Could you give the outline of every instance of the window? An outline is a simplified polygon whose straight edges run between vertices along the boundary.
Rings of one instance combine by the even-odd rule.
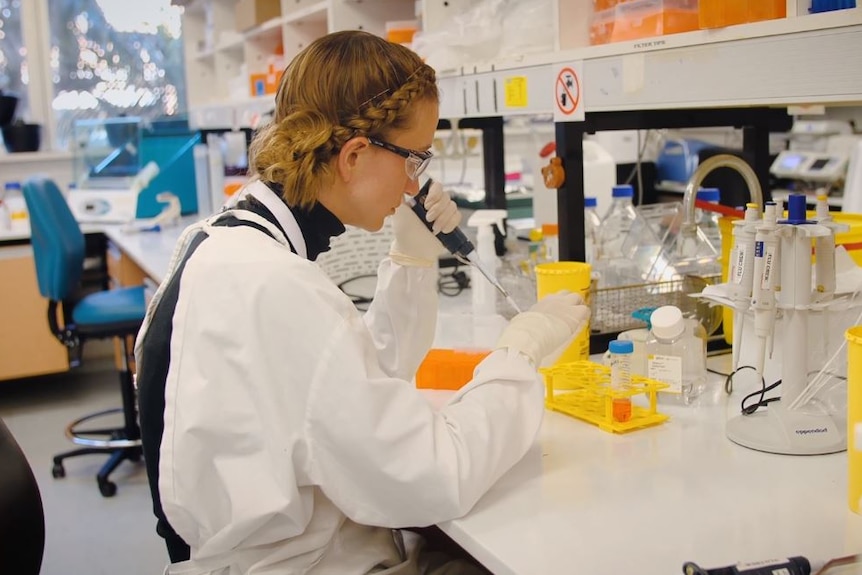
[[[52,106],[56,125],[56,144],[62,148],[67,147],[76,119],[115,117],[125,115],[151,119],[183,113],[186,109],[185,76],[180,20],[182,8],[171,5],[170,0],[47,0],[50,31],[49,65],[53,92]]]
[[[27,91],[27,85],[29,80],[25,46],[23,40],[21,18],[21,4],[23,0],[0,0],[0,90],[16,95],[19,99],[16,109],[16,117],[26,118],[29,110],[29,101]]]

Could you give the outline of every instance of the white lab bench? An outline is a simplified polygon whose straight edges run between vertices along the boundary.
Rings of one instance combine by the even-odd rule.
[[[655,575],[680,573],[684,560],[711,567],[771,558],[801,555],[815,561],[862,553],[862,516],[850,512],[847,501],[847,455],[789,456],[762,453],[733,444],[724,435],[724,421],[738,409],[741,393],[727,398],[720,390],[724,378],[711,373],[714,392],[698,407],[659,406],[672,417],[664,425],[616,436],[565,415],[547,411],[538,440],[526,457],[501,479],[465,517],[439,525],[442,530],[497,575],[522,575],[628,573]],[[157,233],[124,233],[119,226],[103,228],[110,241],[158,282],[163,277],[182,226]],[[465,302],[442,297],[438,346],[468,333],[483,340],[501,327],[493,322],[467,333],[456,324],[464,321]],[[710,359],[710,366],[720,372],[728,371],[728,355]],[[433,402],[445,402],[446,392],[430,393]]]
[[[618,436],[556,412],[547,411],[539,438],[526,457],[492,488],[466,517],[443,524],[439,527],[497,575],[524,575],[558,573],[634,573],[645,575],[681,573],[685,560],[710,568],[761,559],[801,555],[815,561],[862,553],[862,517],[850,512],[847,501],[847,453],[819,456],[784,456],[753,451],[730,442],[724,435],[724,421],[737,412],[742,394],[727,397],[718,390],[710,406],[691,407],[659,406],[659,410],[672,415],[668,423]],[[710,366],[726,372],[727,355],[710,359]],[[711,385],[720,390],[724,378],[711,373]]]

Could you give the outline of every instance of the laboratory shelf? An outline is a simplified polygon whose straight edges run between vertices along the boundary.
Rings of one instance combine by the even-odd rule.
[[[562,51],[494,62],[463,66],[458,70],[441,72],[439,79],[442,95],[441,116],[452,118],[523,114],[554,113],[556,76],[564,65],[581,64],[581,93],[585,112],[655,109],[704,108],[743,106],[782,106],[794,104],[852,104],[862,100],[862,8],[847,10],[789,18]],[[506,88],[516,79],[526,92],[520,97],[513,98]]]

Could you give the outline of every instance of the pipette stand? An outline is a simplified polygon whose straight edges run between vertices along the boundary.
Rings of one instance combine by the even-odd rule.
[[[726,436],[735,443],[756,450],[778,454],[811,455],[834,453],[847,450],[846,426],[837,424],[829,413],[813,401],[794,408],[790,405],[800,396],[808,382],[809,314],[812,308],[812,274],[811,251],[813,238],[828,235],[832,232],[827,227],[810,222],[792,221],[779,223],[778,233],[781,239],[780,289],[777,293],[777,306],[783,316],[781,377],[780,400],[769,403],[768,407],[749,415],[738,415],[727,421]]]

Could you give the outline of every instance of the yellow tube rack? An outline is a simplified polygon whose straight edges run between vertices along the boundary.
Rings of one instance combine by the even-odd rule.
[[[614,433],[623,433],[659,424],[668,420],[669,416],[657,411],[657,391],[666,388],[667,384],[641,376],[632,375],[630,388],[623,390],[613,390],[610,386],[610,367],[585,360],[558,364],[554,366],[540,369],[544,377],[546,386],[546,395],[545,404],[547,408],[570,415],[596,425],[602,430]],[[649,407],[642,407],[632,402],[630,418],[626,421],[617,421],[614,417],[614,399],[631,399],[639,395],[646,395]]]

